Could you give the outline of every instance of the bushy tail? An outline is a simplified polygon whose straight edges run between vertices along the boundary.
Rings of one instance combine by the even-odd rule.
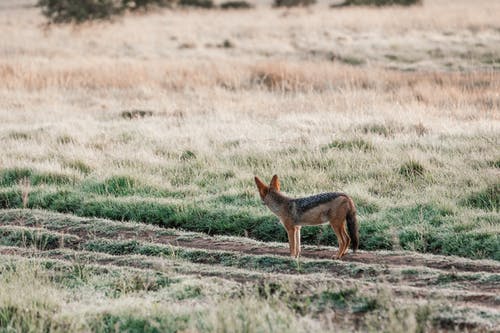
[[[351,239],[351,247],[354,253],[358,249],[359,243],[359,225],[357,221],[356,213],[356,209],[353,201],[349,198],[350,203],[350,207],[346,217],[347,225],[348,232]]]

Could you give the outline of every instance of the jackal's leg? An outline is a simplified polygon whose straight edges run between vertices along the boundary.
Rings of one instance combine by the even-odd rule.
[[[344,239],[345,245],[342,254],[343,257],[348,250],[351,240],[349,234],[347,233],[346,226],[346,222],[344,222],[342,227],[341,230],[344,237]]]
[[[338,225],[331,224],[334,231],[336,235],[338,242],[338,249],[335,259],[339,259],[341,256],[344,242],[341,234],[340,227],[336,226]]]
[[[347,240],[344,233],[344,228],[341,224],[338,229],[339,229],[340,236],[342,239],[342,246],[339,246],[339,258],[340,258],[344,255],[346,247]]]
[[[301,250],[300,230],[300,227],[295,227],[295,257],[299,257]]]
[[[289,242],[290,250],[290,255],[293,257],[297,256],[296,255],[296,244],[295,229],[293,228],[289,228],[291,229],[287,229],[288,238]]]

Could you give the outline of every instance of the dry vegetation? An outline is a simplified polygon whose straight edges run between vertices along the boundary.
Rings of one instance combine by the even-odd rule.
[[[0,254],[0,284],[5,292],[0,293],[0,331],[110,331],[116,328],[134,331],[330,331],[362,331],[499,330],[500,190],[500,1],[429,1],[415,8],[330,8],[323,2],[306,9],[274,9],[260,2],[252,10],[166,10],[145,14],[130,14],[111,22],[97,22],[78,25],[47,26],[39,10],[12,0],[0,5]],[[253,182],[254,174],[267,178],[278,172],[284,191],[295,197],[325,191],[345,191],[355,198],[360,214],[361,252],[336,263],[326,258],[334,253],[335,237],[327,227],[304,229],[305,254],[299,263],[285,257],[286,247],[279,243],[287,238],[273,216],[260,205]],[[204,234],[181,233],[179,228]]]

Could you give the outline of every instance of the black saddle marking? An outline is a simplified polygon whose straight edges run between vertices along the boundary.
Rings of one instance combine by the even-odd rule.
[[[345,193],[335,192],[330,192],[328,193],[322,193],[317,195],[301,198],[293,199],[291,204],[294,204],[296,209],[298,213],[303,213],[311,209],[327,202],[335,199],[340,196],[345,196]]]

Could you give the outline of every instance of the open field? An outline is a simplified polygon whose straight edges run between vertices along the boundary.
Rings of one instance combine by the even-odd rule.
[[[371,331],[375,332],[480,331],[500,331],[500,21],[500,1],[428,1],[417,7],[329,9],[325,2],[308,9],[277,10],[263,2],[249,11],[195,10],[168,10],[125,16],[113,22],[97,22],[74,26],[49,26],[31,1],[5,1],[0,8],[0,331],[51,331],[246,332]],[[289,259],[284,228],[259,200],[252,176],[268,180],[277,172],[284,192],[295,197],[328,191],[343,191],[355,198],[360,224],[360,251],[334,262],[336,239],[329,226],[302,228],[304,248],[300,260]]]

